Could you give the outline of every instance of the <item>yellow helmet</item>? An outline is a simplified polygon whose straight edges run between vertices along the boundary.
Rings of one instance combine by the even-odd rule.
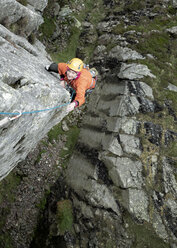
[[[83,61],[77,58],[74,58],[68,62],[67,65],[70,69],[74,71],[79,72],[83,69],[84,65]]]

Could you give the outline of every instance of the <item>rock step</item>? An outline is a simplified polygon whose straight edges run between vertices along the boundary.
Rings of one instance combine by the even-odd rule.
[[[18,23],[19,27],[20,25],[20,29],[19,31],[21,35],[25,36],[29,36],[33,31],[38,29],[39,25],[40,25],[43,23],[43,19],[41,15],[37,13],[25,6],[14,0],[1,0],[0,3],[0,10],[1,8],[0,17],[0,23],[4,24],[4,25],[9,27],[10,25]]]

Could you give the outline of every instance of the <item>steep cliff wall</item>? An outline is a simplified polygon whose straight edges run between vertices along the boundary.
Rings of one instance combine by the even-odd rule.
[[[44,69],[44,65],[51,63],[51,60],[47,54],[44,45],[36,39],[33,45],[26,39],[30,39],[32,32],[36,31],[43,20],[42,16],[34,9],[41,10],[46,6],[47,1],[40,1],[35,4],[29,0],[30,5],[25,6],[15,0],[11,1],[0,1],[0,10],[1,8],[0,19],[1,24],[0,27],[0,55],[1,59],[0,64],[0,93],[1,113],[8,112],[12,113],[19,111],[23,113],[21,117],[13,121],[9,121],[5,124],[0,125],[0,156],[1,160],[0,169],[0,179],[4,178],[20,161],[24,160],[26,156],[37,144],[54,125],[61,121],[66,114],[63,107],[51,111],[47,111],[36,113],[31,113],[32,111],[47,109],[64,104],[69,101],[69,96],[66,91],[61,88],[58,83],[58,78],[48,73]],[[0,114],[1,123],[8,118],[8,115]]]

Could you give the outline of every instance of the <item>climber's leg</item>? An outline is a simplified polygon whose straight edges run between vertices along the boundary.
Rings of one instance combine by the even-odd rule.
[[[57,63],[53,63],[50,65],[45,66],[45,69],[50,72],[53,72],[58,73],[58,64]]]

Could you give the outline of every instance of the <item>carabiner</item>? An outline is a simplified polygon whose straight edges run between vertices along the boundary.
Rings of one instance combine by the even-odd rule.
[[[18,113],[16,112],[20,113],[12,117],[9,117],[10,122],[11,121],[14,120],[18,118],[22,115],[22,112],[20,111],[14,111],[14,113]]]

